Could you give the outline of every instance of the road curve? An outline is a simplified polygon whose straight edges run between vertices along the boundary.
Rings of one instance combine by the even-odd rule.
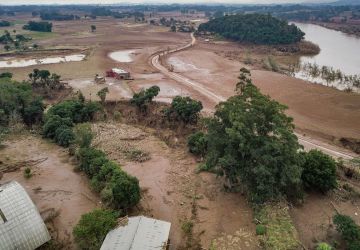
[[[205,96],[216,103],[218,103],[226,100],[227,98],[216,94],[207,88],[202,84],[177,73],[169,71],[168,69],[161,64],[160,58],[163,56],[184,50],[189,48],[196,44],[196,39],[193,33],[191,33],[191,42],[183,46],[170,50],[163,50],[156,53],[150,57],[150,61],[151,65],[165,75],[181,84],[186,85],[190,87],[198,92],[202,95]],[[303,145],[305,149],[317,149],[323,151],[323,152],[336,158],[351,159],[358,156],[350,152],[345,152],[345,150],[341,148],[336,147],[314,139],[302,136],[297,133],[295,133],[298,138],[299,142]]]

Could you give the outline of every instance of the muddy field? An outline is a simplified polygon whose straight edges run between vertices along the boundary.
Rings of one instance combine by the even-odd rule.
[[[200,242],[205,249],[214,241],[220,245],[219,249],[258,249],[252,209],[243,195],[224,192],[222,180],[211,173],[197,173],[198,161],[187,152],[186,147],[170,147],[160,135],[162,131],[141,126],[128,125],[121,122],[105,122],[92,125],[96,136],[94,145],[104,150],[110,158],[120,163],[124,170],[140,179],[142,198],[139,206],[131,214],[143,214],[172,222],[171,249],[183,248],[189,242],[194,245]],[[70,48],[83,51],[86,56],[84,61],[6,69],[0,69],[0,72],[11,71],[17,80],[24,80],[34,68],[47,69],[60,75],[76,91],[80,90],[88,99],[97,100],[96,92],[107,86],[110,91],[106,100],[115,101],[130,98],[135,91],[157,84],[162,89],[156,100],[162,102],[170,102],[175,95],[188,95],[202,101],[206,111],[212,112],[216,104],[201,93],[162,74],[150,65],[149,58],[153,53],[162,49],[172,48],[190,42],[190,34],[168,32],[168,28],[133,22],[132,20],[118,20],[110,18],[100,18],[93,20],[54,22],[54,34],[37,38],[37,43],[44,48]],[[73,171],[74,166],[69,160],[68,152],[36,136],[26,135],[9,139],[0,151],[0,161],[13,163],[30,160],[46,159],[33,167],[34,176],[29,179],[23,178],[23,167],[15,172],[4,174],[1,183],[14,179],[24,186],[41,212],[58,211],[59,215],[53,219],[54,237],[69,243],[69,248],[73,248],[71,232],[81,215],[101,205],[97,196],[90,191],[87,178]],[[254,64],[252,74],[255,84],[266,94],[289,107],[288,114],[294,117],[297,133],[337,145],[341,137],[360,139],[360,96],[313,84],[281,74],[263,70]],[[245,65],[235,58],[229,57],[229,53],[244,54],[244,48],[233,43],[225,42],[207,43],[200,40],[193,48],[172,55],[163,61],[168,65],[173,65],[174,71],[198,82],[217,95],[227,98],[233,94],[240,68]],[[343,193],[326,196],[309,195],[302,206],[291,208],[291,214],[301,240],[306,247],[312,247],[317,240],[322,240],[332,235],[333,228],[329,229],[330,217],[338,210],[351,216],[358,222],[359,204],[342,198]],[[105,84],[95,84],[94,79],[95,74],[104,75],[105,71],[114,67],[120,67],[130,72],[134,80],[120,81],[108,78]],[[109,53],[133,50],[130,60],[120,62],[110,58]],[[195,225],[191,238],[182,231],[182,225],[189,221]],[[64,51],[48,51],[40,56],[64,55]],[[143,159],[132,158],[139,152],[143,153]],[[92,24],[97,26],[97,32],[89,32]],[[22,16],[23,21],[29,20],[31,16]],[[169,17],[175,13],[163,13],[163,16]],[[24,57],[39,57],[38,53]],[[204,17],[199,13],[199,19]]]
[[[63,244],[65,249],[74,249],[72,230],[79,220],[82,214],[86,213],[101,205],[99,197],[90,190],[87,177],[79,173],[74,172],[75,165],[69,161],[68,151],[50,142],[46,141],[40,137],[32,135],[21,135],[8,139],[0,150],[0,162],[4,165],[19,165],[20,168],[15,172],[5,173],[0,180],[0,184],[14,180],[20,183],[26,190],[37,207],[43,218],[47,223],[53,239]],[[32,171],[32,176],[28,179],[24,177],[24,169],[29,166]],[[32,166],[28,161],[39,161],[39,163]]]
[[[262,70],[257,67],[250,67],[254,69],[251,71],[253,81],[260,89],[264,93],[289,107],[288,114],[294,118],[296,129],[301,134],[317,138],[332,143],[337,143],[340,138],[345,137],[360,139],[360,132],[358,128],[360,127],[360,95],[353,93],[347,93],[320,85],[314,84],[282,74],[274,72]],[[233,51],[235,54],[237,50],[244,51],[242,47],[232,43],[225,42],[209,44],[200,41],[194,48],[171,55],[167,60],[167,63],[173,65],[176,72],[195,80],[214,92],[224,97],[228,97],[233,95],[239,73],[239,69],[244,66],[249,67],[236,60],[226,57],[226,52]],[[210,101],[204,105],[212,105]]]

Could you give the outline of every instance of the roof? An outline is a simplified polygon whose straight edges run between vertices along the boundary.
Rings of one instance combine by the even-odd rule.
[[[13,250],[17,249],[26,250],[32,250],[40,246],[50,240],[51,238],[47,229],[36,207],[24,189],[19,183],[13,181],[0,186],[0,250]]]
[[[128,72],[122,69],[118,68],[114,68],[111,70],[115,73],[120,74],[128,74]]]
[[[151,250],[160,249],[158,250],[166,249],[168,239],[171,225],[171,223],[142,216],[135,217],[129,217],[127,225],[119,227],[109,232],[106,237],[104,241],[100,250]]]

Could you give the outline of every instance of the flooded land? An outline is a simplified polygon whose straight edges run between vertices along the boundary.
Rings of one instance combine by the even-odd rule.
[[[217,250],[260,249],[274,238],[270,235],[278,229],[304,249],[316,249],[319,243],[326,242],[343,250],[346,245],[336,230],[331,218],[338,213],[345,214],[360,224],[360,175],[357,164],[360,153],[360,82],[360,38],[312,24],[295,23],[305,34],[304,40],[289,44],[261,44],[234,41],[208,32],[195,32],[201,23],[207,23],[216,12],[190,9],[186,12],[174,6],[175,10],[139,10],[130,6],[112,8],[93,6],[60,9],[80,17],[67,20],[51,20],[53,32],[38,32],[22,29],[29,20],[42,21],[41,16],[31,12],[15,12],[15,16],[0,14],[1,19],[10,20],[12,27],[0,27],[0,35],[8,33],[13,37],[20,33],[32,37],[22,49],[0,47],[0,82],[6,90],[18,85],[20,90],[28,88],[31,98],[17,93],[14,103],[10,102],[8,92],[0,95],[0,115],[6,114],[6,124],[0,116],[0,185],[13,180],[19,182],[26,190],[46,223],[54,242],[61,243],[59,248],[49,245],[48,249],[78,249],[73,230],[83,215],[97,209],[109,209],[117,215],[116,224],[122,223],[129,216],[142,215],[171,223],[168,250],[193,250],[206,249]],[[282,192],[280,202],[257,204],[250,195],[244,180],[237,176],[229,180],[229,173],[223,170],[223,165],[233,167],[240,162],[231,157],[218,159],[216,167],[209,167],[213,158],[207,156],[210,145],[206,134],[215,120],[211,120],[220,103],[242,93],[235,90],[241,80],[240,68],[249,69],[249,80],[265,105],[265,95],[287,107],[284,113],[293,119],[294,131],[289,126],[282,128],[290,131],[301,146],[291,152],[297,155],[315,149],[334,159],[336,187],[326,193],[306,189],[302,181],[298,182],[302,196],[283,202],[286,196]],[[176,113],[173,99],[179,96],[200,101],[202,109],[188,120]],[[205,153],[194,154],[189,148],[188,140],[196,131],[204,134]],[[119,196],[137,198],[137,203],[131,206],[116,203]],[[139,196],[126,194],[116,195],[116,189],[137,189]],[[259,220],[263,208],[270,206],[269,221]],[[160,87],[158,93],[150,98],[147,90],[154,86]],[[320,53],[305,53],[303,47],[309,46],[316,51],[318,45]],[[267,155],[271,160],[278,152],[277,146]],[[243,137],[241,133],[225,128],[226,133]],[[264,160],[262,150],[250,155]],[[221,146],[218,150],[233,153],[238,151]],[[261,176],[265,183],[270,177],[272,170]],[[264,223],[275,223],[274,227],[260,228]],[[91,162],[83,160],[94,155],[97,161]],[[280,176],[288,168],[281,163]],[[251,127],[239,122],[238,127]],[[254,117],[260,119],[263,114],[257,113]],[[36,75],[36,69],[40,69],[42,75]],[[28,167],[32,175],[25,176]],[[295,249],[270,247],[266,249]],[[120,188],[116,183],[125,180]],[[35,108],[24,108],[39,103]],[[258,133],[250,138],[260,138]],[[239,144],[235,139],[234,148]],[[275,186],[281,181],[273,181]]]

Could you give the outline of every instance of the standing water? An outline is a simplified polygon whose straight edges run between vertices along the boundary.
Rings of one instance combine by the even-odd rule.
[[[121,50],[123,51],[118,51],[110,53],[109,56],[112,59],[119,62],[128,63],[133,61],[133,55],[135,51],[136,50]]]
[[[81,54],[74,54],[76,55],[71,55],[60,57],[52,57],[37,59],[13,59],[11,58],[6,60],[0,61],[0,68],[15,68],[26,67],[35,65],[52,64],[64,62],[76,62],[81,61],[85,59],[85,55]]]
[[[360,38],[338,31],[332,30],[313,24],[295,23],[301,30],[305,32],[305,40],[310,41],[318,45],[321,50],[319,54],[314,56],[301,56],[300,61],[301,65],[316,65],[320,71],[323,66],[326,66],[334,71],[340,72],[344,75],[350,76],[356,75],[360,75]],[[327,82],[319,80],[319,77],[311,77],[305,73],[300,71],[294,75],[300,78],[306,78],[306,80],[313,80],[323,84],[329,85],[329,79],[332,80],[330,76]],[[334,81],[331,85],[340,89],[344,89],[348,86],[344,83]],[[356,87],[358,90],[360,86]]]

